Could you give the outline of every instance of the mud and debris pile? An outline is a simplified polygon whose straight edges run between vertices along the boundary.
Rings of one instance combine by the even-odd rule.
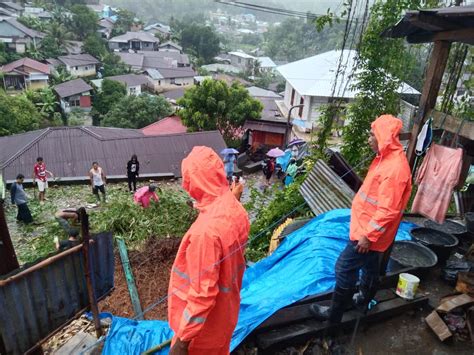
[[[141,251],[129,251],[129,257],[142,308],[145,309],[149,306],[167,295],[171,268],[181,240],[180,238],[150,238]],[[101,312],[109,312],[117,316],[131,318],[135,317],[121,261],[117,251],[115,263],[115,288],[111,295],[99,303],[99,308]],[[163,302],[145,314],[144,319],[154,319],[167,320],[167,302],[165,299]]]

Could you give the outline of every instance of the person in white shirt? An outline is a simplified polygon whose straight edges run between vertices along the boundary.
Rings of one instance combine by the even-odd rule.
[[[106,176],[103,170],[99,165],[98,162],[93,162],[92,167],[89,172],[89,175],[93,194],[96,195],[98,202],[100,202],[99,191],[101,192],[103,199],[104,204],[106,201],[106,195],[105,188],[106,180]]]

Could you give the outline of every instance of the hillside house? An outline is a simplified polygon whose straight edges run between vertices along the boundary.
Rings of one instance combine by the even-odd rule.
[[[172,51],[180,53],[182,53],[182,47],[176,43],[171,41],[168,41],[163,43],[158,46],[160,52],[161,51]]]
[[[240,51],[236,51],[234,52],[229,52],[230,58],[230,64],[233,66],[238,68],[243,71],[249,70],[252,67],[255,60],[255,57],[252,56]]]
[[[22,16],[24,12],[24,8],[20,5],[16,3],[12,2],[0,2],[0,9],[4,10],[6,14],[10,14],[10,16],[18,17]]]
[[[165,40],[169,40],[171,36],[171,30],[170,26],[165,25],[161,23],[156,23],[148,25],[144,29],[144,31],[149,33],[155,36],[157,36],[157,35]]]
[[[147,32],[139,31],[137,32],[128,32],[122,35],[114,37],[109,40],[109,48],[114,51],[157,51],[160,41],[152,34]]]
[[[74,76],[79,77],[88,77],[95,76],[97,72],[97,67],[100,63],[98,60],[89,54],[69,54],[71,55],[60,56],[56,59],[47,59],[46,61],[55,69],[59,66],[64,66],[67,72]]]
[[[183,125],[180,117],[175,115],[166,117],[143,128],[141,130],[144,135],[149,136],[163,135],[174,134],[187,133],[187,127]]]
[[[97,31],[103,39],[109,39],[111,35],[112,31],[114,27],[114,22],[112,19],[108,18],[103,18],[98,21],[98,29]]]
[[[304,105],[292,111],[293,124],[303,131],[309,131],[318,124],[321,107],[331,102],[332,100],[333,87],[336,96],[342,101],[346,103],[353,101],[358,91],[351,88],[355,79],[349,77],[356,63],[355,62],[357,52],[353,50],[344,50],[342,54],[340,50],[335,50],[283,65],[277,68],[278,72],[284,77],[286,81],[284,99],[276,102],[283,116],[286,117],[291,107],[295,105]],[[398,91],[406,95],[420,95],[420,93],[407,84],[402,83]],[[344,64],[343,71],[336,76],[340,57]]]
[[[54,90],[57,94],[60,100],[60,107],[65,114],[70,113],[73,109],[77,109],[85,111],[91,111],[91,92],[93,88],[82,79],[77,79],[62,83],[53,87]]]
[[[16,91],[28,89],[40,89],[48,86],[48,82],[50,73],[50,69],[48,65],[39,62],[29,58],[23,58],[0,67],[0,71],[3,75],[3,88],[7,91],[11,90]]]
[[[0,17],[0,42],[5,43],[8,49],[15,52],[20,54],[25,53],[27,47],[31,45],[36,48],[43,37],[44,38],[45,34],[41,32],[33,30],[25,26],[18,22],[15,18],[11,17]]]
[[[151,87],[152,85],[149,79],[146,75],[138,74],[126,74],[122,75],[107,77],[103,79],[92,80],[91,82],[100,90],[104,79],[115,81],[119,82],[125,85],[127,91],[127,95],[140,95],[143,91],[145,87],[149,86]]]
[[[194,84],[194,77],[196,73],[192,68],[188,67],[182,68],[170,68],[148,69],[144,72],[151,80],[153,84],[154,90],[159,92],[167,89],[171,89],[180,86],[186,86]]]

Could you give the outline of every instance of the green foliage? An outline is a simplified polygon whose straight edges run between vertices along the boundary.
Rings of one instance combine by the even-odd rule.
[[[67,26],[72,33],[80,40],[84,40],[91,35],[95,35],[98,28],[98,23],[99,19],[96,13],[85,5],[78,4],[71,7],[70,11],[72,16],[67,22]]]
[[[58,119],[58,115],[55,113],[59,113],[59,103],[55,94],[50,87],[47,87],[39,90],[29,90],[25,92],[25,96],[35,105],[38,111],[43,119],[43,126],[56,126],[62,123]]]
[[[40,20],[39,18],[31,16],[21,16],[17,18],[17,21],[29,28],[38,31],[43,32],[46,30],[47,26],[45,22]]]
[[[94,33],[95,34],[91,34],[86,37],[83,43],[82,49],[87,53],[95,57],[96,58],[101,58],[105,57],[108,53],[106,45],[106,43],[98,34]]]
[[[358,72],[354,75],[358,82],[354,86],[359,92],[353,104],[349,105],[347,116],[349,123],[344,128],[342,154],[353,166],[358,164],[370,151],[367,140],[371,122],[381,114],[397,114],[399,110],[399,96],[397,90],[408,71],[410,64],[407,60],[406,50],[403,39],[383,38],[380,34],[387,28],[398,22],[403,12],[408,9],[417,9],[421,1],[413,0],[390,0],[384,1],[378,0],[371,9],[370,20],[362,39],[360,50],[360,56],[357,67]]]
[[[112,31],[112,37],[114,37],[125,33],[130,30],[133,25],[139,22],[140,21],[136,21],[136,14],[133,12],[122,8],[117,11],[117,20],[114,25],[114,27]]]
[[[44,38],[41,41],[39,45],[39,50],[43,58],[55,58],[63,54],[63,52],[62,48],[58,46],[58,45],[53,37],[48,35]]]
[[[269,202],[264,194],[255,189],[251,190],[251,198],[249,203],[245,205],[247,210],[257,211],[256,217],[251,226],[249,240],[253,240],[248,245],[246,253],[246,257],[251,260],[255,261],[265,256],[268,250],[270,239],[273,232],[276,228],[288,218],[293,218],[301,216],[309,216],[311,213],[298,189],[305,177],[298,177],[294,182],[283,190],[274,184],[273,189],[273,195]]]
[[[115,81],[104,79],[102,83],[101,89],[96,95],[93,101],[93,107],[92,114],[96,123],[100,122],[104,115],[108,113],[114,105],[118,103],[122,98],[126,96],[127,92],[125,84]]]
[[[109,203],[106,210],[99,214],[95,214],[91,220],[95,230],[103,230],[112,231],[115,236],[120,236],[124,238],[128,246],[132,248],[140,245],[151,236],[162,237],[182,237],[194,220],[197,214],[186,203],[189,199],[186,193],[179,191],[163,189],[157,193],[160,198],[159,204],[152,202],[149,208],[145,209],[133,203],[129,195],[123,194],[119,196],[115,196],[113,203]]]
[[[70,41],[74,38],[72,33],[68,29],[63,22],[51,21],[46,31],[46,36],[42,40],[39,47],[41,53],[44,58],[54,58],[67,52],[71,45]]]
[[[101,123],[104,126],[126,128],[142,128],[152,123],[173,113],[172,107],[163,96],[155,96],[147,94],[142,94],[138,96],[133,95],[124,97],[105,115]]]
[[[12,96],[8,96],[4,93],[0,93],[0,136],[2,136],[25,132],[38,129],[41,119],[41,117],[34,104],[28,100],[25,95]]]
[[[339,107],[338,107],[337,103],[323,106],[320,110],[321,114],[319,118],[319,123],[318,121],[319,129],[317,135],[317,139],[316,143],[319,154],[323,155],[328,147],[328,140],[332,131],[334,121],[336,116],[340,111]]]
[[[103,77],[114,76],[119,75],[126,74],[130,72],[130,70],[128,66],[122,62],[119,56],[113,53],[108,53],[103,57],[102,62],[103,67],[102,72]]]
[[[265,41],[264,46],[265,54],[275,60],[294,61],[341,47],[344,30],[343,24],[334,23],[332,27],[328,27],[318,32],[316,26],[312,23],[306,23],[298,19],[294,19],[290,18],[281,23],[279,26],[270,26],[269,30],[264,34]]]
[[[66,69],[64,66],[59,66],[55,70],[50,77],[50,81],[52,85],[57,85],[67,81],[73,80],[74,78]]]
[[[181,45],[186,53],[192,54],[199,58],[202,62],[207,63],[211,61],[220,51],[220,39],[214,28],[206,25],[194,22],[181,22],[177,21],[176,27],[179,31],[178,37],[179,37]]]
[[[251,97],[245,87],[235,81],[230,87],[223,81],[207,79],[202,83],[187,90],[182,98],[178,100],[178,105],[182,107],[179,114],[183,121],[190,131],[213,130],[219,130],[223,136],[225,140],[231,140],[235,134],[236,129],[241,128],[246,119],[256,119],[260,117],[263,107],[261,103]]]

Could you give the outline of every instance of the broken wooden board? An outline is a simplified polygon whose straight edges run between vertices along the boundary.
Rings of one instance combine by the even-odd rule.
[[[329,301],[328,297],[323,299],[317,300],[311,303],[303,304],[290,307],[284,308],[278,311],[270,317],[255,329],[254,332],[260,332],[278,327],[279,327],[313,318],[309,310],[312,303],[316,302],[320,302],[325,300]],[[379,290],[374,298],[378,303],[390,300],[399,297],[392,291],[394,290],[385,289],[383,290]]]
[[[436,311],[434,311],[428,315],[425,319],[425,321],[427,324],[438,337],[441,341],[443,341],[449,338],[453,335],[447,326]]]
[[[256,336],[257,346],[264,351],[269,351],[289,344],[293,345],[307,341],[313,337],[336,328],[353,326],[359,317],[363,322],[372,322],[398,315],[402,312],[412,309],[424,306],[428,303],[428,297],[422,296],[410,301],[398,297],[391,300],[385,301],[378,304],[363,317],[360,313],[354,310],[345,313],[341,324],[336,326],[329,326],[326,322],[322,322],[315,320],[307,320],[300,323],[294,324],[271,330]]]
[[[81,331],[67,341],[63,346],[53,353],[55,355],[83,354],[86,355],[91,354],[93,350],[91,346],[97,342],[97,339],[91,335],[82,331]],[[90,351],[83,352],[90,347]]]

